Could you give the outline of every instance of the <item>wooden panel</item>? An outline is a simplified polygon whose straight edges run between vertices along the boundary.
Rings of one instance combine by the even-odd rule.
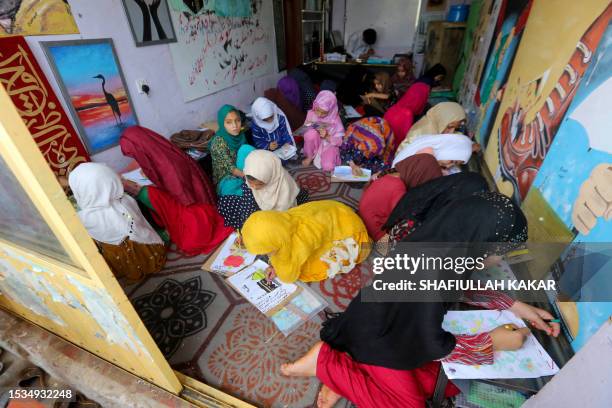
[[[431,22],[428,27],[427,44],[426,48],[425,63],[426,67],[428,68],[440,62],[447,69],[447,74],[440,86],[447,87],[451,86],[461,53],[461,49],[465,32],[465,23]]]
[[[179,393],[182,387],[169,365],[149,334],[80,221],[3,87],[0,87],[0,155],[21,186],[72,262],[62,262],[60,256],[53,257],[37,252],[35,248],[24,248],[23,244],[0,240],[0,306],[5,308],[53,332],[95,354],[173,393]]]

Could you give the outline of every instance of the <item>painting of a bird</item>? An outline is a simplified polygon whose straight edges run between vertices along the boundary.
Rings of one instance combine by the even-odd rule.
[[[92,78],[97,78],[102,80],[102,91],[104,94],[107,103],[110,107],[112,111],[116,121],[118,124],[122,123],[121,117],[121,113],[118,102],[112,93],[107,92],[105,88],[106,80],[104,76],[100,74],[97,75]]]

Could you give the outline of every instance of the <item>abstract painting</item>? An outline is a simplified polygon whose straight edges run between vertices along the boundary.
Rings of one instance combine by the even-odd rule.
[[[120,136],[125,129],[138,123],[111,39],[42,42],[44,49],[51,66],[82,137],[88,147],[90,154],[94,154],[117,145]]]
[[[79,34],[78,28],[71,13],[69,3],[64,0],[0,0],[0,37],[19,35],[40,35],[63,34]]]
[[[172,24],[167,3],[166,1],[158,0],[123,0],[123,4],[132,32],[137,47],[144,46],[167,43],[176,42],[176,38]]]
[[[274,61],[274,31],[272,7],[272,0],[238,0],[222,2],[218,1],[191,1],[169,0],[170,12],[177,37],[177,42],[169,45],[176,74],[185,101],[190,101],[238,84],[246,80],[272,73]]]

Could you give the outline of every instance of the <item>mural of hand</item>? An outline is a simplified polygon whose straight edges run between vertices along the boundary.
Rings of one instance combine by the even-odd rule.
[[[579,195],[574,204],[572,215],[572,221],[579,232],[586,235],[595,227],[598,218],[602,217],[607,221],[612,218],[612,163],[602,163],[595,167],[588,179],[584,181],[579,191]]]

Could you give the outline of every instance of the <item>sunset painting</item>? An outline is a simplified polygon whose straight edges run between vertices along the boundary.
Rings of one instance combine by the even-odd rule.
[[[118,144],[119,137],[126,128],[138,124],[112,43],[110,39],[86,40],[42,43],[48,58],[76,123],[83,140],[88,147],[89,153],[93,154],[110,148]]]

